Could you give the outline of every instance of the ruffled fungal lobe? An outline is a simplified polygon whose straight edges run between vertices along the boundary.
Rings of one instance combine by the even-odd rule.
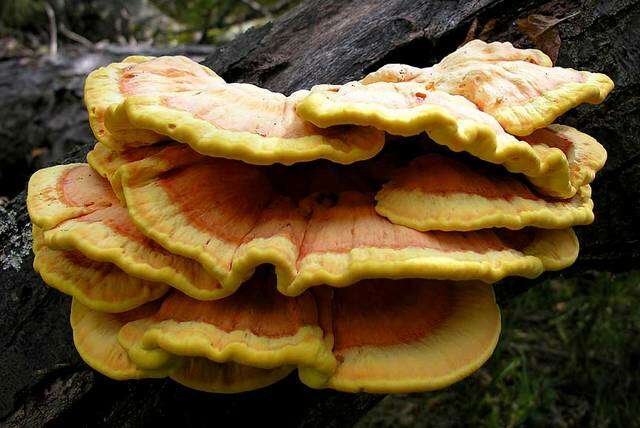
[[[188,385],[203,389],[199,381],[221,378],[220,366],[233,373],[242,373],[247,366],[260,369],[258,374],[242,374],[254,383],[256,375],[271,380],[297,367],[302,381],[313,388],[331,388],[345,391],[404,392],[442,388],[472,373],[492,354],[500,331],[500,315],[490,286],[478,282],[461,283],[414,280],[367,280],[346,289],[334,290],[320,288],[291,299],[283,296],[263,282],[267,277],[258,274],[234,296],[212,302],[197,301],[176,292],[167,296],[160,306],[156,305],[142,317],[123,314],[116,316],[93,312],[74,303],[73,328],[84,340],[76,340],[80,351],[90,364],[109,376],[136,377],[165,374]],[[78,314],[86,314],[93,322],[92,329],[78,325]],[[130,370],[114,369],[114,360]],[[100,339],[100,347],[89,341]],[[185,373],[192,375],[188,381],[183,380]],[[117,329],[117,341],[112,340]]]
[[[487,43],[477,40],[469,43],[448,56],[433,68],[433,84],[435,88],[454,94],[462,95],[477,104],[479,108],[495,117],[507,131],[515,135],[529,135],[535,130],[551,124],[555,119],[569,110],[583,103],[598,104],[602,102],[613,88],[614,84],[610,78],[603,74],[558,67],[551,67],[550,61],[543,64],[527,61],[512,55],[516,49],[508,43]]]
[[[112,264],[108,263],[97,262],[87,258],[77,251],[68,251],[52,249],[45,245],[42,231],[34,225],[33,232],[34,268],[48,285],[75,298],[79,302],[93,310],[112,313],[128,311],[163,296],[168,291],[169,286],[162,283],[148,281],[130,276]]]
[[[318,311],[313,295],[309,292],[293,298],[283,296],[277,292],[268,274],[263,272],[255,276],[233,295],[220,300],[207,302],[195,300],[177,292],[168,295],[155,315],[124,325],[120,332],[120,341],[127,349],[128,354],[138,365],[148,368],[159,368],[173,355],[204,358],[220,363],[232,362],[267,369],[291,365],[310,365],[326,375],[333,372],[336,362],[325,342],[324,334],[319,324]]]
[[[363,83],[388,82],[418,82],[429,88],[463,96],[473,102],[483,111],[495,117],[508,133],[521,136],[530,135],[534,130],[547,126],[565,112],[583,103],[597,104],[602,102],[615,85],[610,78],[603,74],[552,66],[551,60],[542,52],[531,49],[516,49],[510,43],[488,42],[473,40],[449,55],[433,67],[422,69],[396,64],[386,66],[363,79]]]
[[[27,201],[27,206],[33,223],[43,230],[43,244],[52,249],[77,251],[94,261],[112,263],[129,275],[149,281],[166,283],[198,298],[219,298],[224,292],[214,278],[195,261],[171,253],[140,233],[131,220],[125,207],[121,206],[106,180],[102,178],[86,164],[71,164],[42,169],[34,174],[30,180]]]
[[[120,175],[129,213],[142,232],[173,253],[197,260],[230,292],[240,286],[260,264],[268,263],[275,265],[279,290],[286,295],[297,295],[310,286],[321,285],[346,286],[366,278],[402,278],[409,277],[458,280],[475,279],[492,282],[510,275],[534,277],[549,268],[546,261],[552,252],[559,262],[552,264],[557,268],[571,265],[577,256],[577,242],[571,229],[512,232],[527,239],[506,241],[499,232],[488,230],[463,233],[421,232],[392,223],[375,212],[372,193],[353,191],[324,195],[311,195],[296,202],[272,187],[265,171],[239,162],[221,159],[207,160],[175,169],[171,167],[173,148],[149,158],[120,167]]]
[[[122,314],[110,314],[89,309],[74,299],[71,310],[71,324],[73,331],[74,343],[83,360],[93,368],[108,377],[119,380],[160,377],[169,377],[188,387],[208,392],[227,393],[237,393],[265,387],[287,376],[294,368],[285,366],[274,369],[263,369],[231,363],[219,364],[203,358],[189,358],[172,356],[156,369],[145,369],[138,366],[130,359],[125,348],[118,342],[118,333],[125,324],[150,316],[157,310],[157,306],[150,304]]]
[[[161,139],[171,139],[187,144],[200,153],[211,156],[237,159],[256,164],[284,163],[289,164],[317,159],[327,159],[340,163],[349,163],[370,158],[380,151],[384,143],[384,134],[376,130],[359,127],[345,127],[327,130],[317,128],[299,118],[295,111],[295,106],[307,91],[300,91],[288,97],[249,84],[228,84],[212,71],[184,57],[161,57],[132,63],[114,64],[89,76],[86,88],[100,87],[87,103],[91,113],[95,99],[100,100],[97,112],[104,112],[102,122],[96,119],[94,130],[114,137],[108,140],[96,134],[99,141],[116,150],[157,143]],[[133,134],[152,135],[146,138],[125,138],[115,143],[111,141],[122,135]],[[110,67],[119,71],[109,73]]]
[[[175,361],[171,361],[156,370],[147,370],[137,367],[129,358],[125,349],[119,344],[117,336],[121,328],[128,322],[149,316],[157,310],[157,303],[153,302],[130,311],[116,314],[101,312],[90,309],[74,299],[72,302],[70,319],[75,347],[84,361],[97,371],[113,379],[119,380],[155,377],[163,377],[167,375]]]
[[[412,280],[395,281],[383,280],[370,280],[349,288],[334,290],[332,302],[332,324],[333,352],[339,362],[335,371],[323,386],[343,391],[389,393],[424,391],[442,388],[467,376],[481,366],[492,354],[500,334],[500,315],[491,287],[481,283],[464,283]],[[301,379],[312,386],[318,386],[312,369],[302,369],[300,373]]]
[[[566,191],[557,192],[557,194],[549,193],[553,196],[561,197],[575,194],[582,187],[592,182],[597,172],[603,168],[607,158],[607,153],[603,146],[592,137],[569,126],[557,124],[552,124],[545,128],[538,129],[522,139],[530,144],[534,149],[541,148],[540,153],[549,153],[551,148],[562,151],[568,162],[568,168],[569,182],[568,187],[561,177],[552,172],[540,177],[531,177],[530,180],[538,189],[566,187]]]
[[[447,156],[432,154],[414,159],[407,167],[397,170],[390,181],[376,195],[376,211],[394,223],[420,230],[464,231],[491,228],[519,229],[530,226],[548,229],[562,229],[577,225],[589,224],[594,220],[590,186],[583,186],[577,195],[568,200],[545,198],[533,191],[521,180],[512,175],[486,168],[482,168]]]
[[[577,150],[565,152],[555,144],[540,143],[540,135],[535,134],[523,141],[507,133],[492,116],[480,110],[475,104],[463,97],[438,90],[428,89],[422,84],[413,82],[401,83],[378,82],[365,85],[358,82],[352,82],[345,85],[321,85],[313,88],[310,95],[298,105],[298,112],[304,118],[321,127],[350,124],[372,126],[390,133],[405,136],[415,135],[426,132],[433,141],[456,152],[465,151],[485,161],[502,165],[511,172],[524,174],[541,192],[554,197],[567,198],[572,197],[582,185],[587,184],[604,162],[606,153],[596,140],[572,128],[555,125],[542,132],[556,134],[562,129],[562,139]],[[581,157],[572,156],[575,152],[590,153],[595,161],[586,161]],[[546,143],[553,142],[554,138],[546,138]]]
[[[126,70],[137,64],[142,64],[151,60],[152,57],[132,56],[124,59],[121,63],[113,63],[106,67],[102,67],[90,73],[85,82],[84,93],[84,100],[89,116],[89,123],[94,135],[98,141],[114,150],[121,150],[126,147],[152,144],[167,138],[163,136],[148,130],[131,130],[116,132],[109,131],[105,126],[105,112],[111,105],[123,102],[125,94],[119,84],[120,79]]]

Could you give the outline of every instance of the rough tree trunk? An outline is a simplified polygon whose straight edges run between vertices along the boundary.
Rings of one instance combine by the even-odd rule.
[[[594,184],[597,223],[579,231],[582,248],[580,259],[568,274],[591,268],[622,271],[636,266],[640,256],[640,149],[639,145],[640,41],[640,1],[502,0],[481,0],[465,2],[426,0],[350,0],[308,1],[271,24],[249,32],[217,50],[205,62],[229,81],[246,81],[286,93],[320,83],[340,83],[355,79],[387,62],[404,62],[425,67],[456,48],[464,39],[473,22],[486,40],[509,40],[521,46],[530,45],[514,24],[515,19],[536,13],[566,16],[579,10],[580,14],[559,24],[562,42],[558,65],[601,71],[612,77],[618,86],[603,105],[579,108],[560,120],[595,136],[609,150],[609,162]],[[160,422],[192,426],[220,424],[224,421],[270,423],[299,426],[348,426],[382,397],[365,394],[353,395],[306,389],[292,377],[274,386],[246,394],[225,396],[197,393],[165,380],[112,382],[82,364],[73,347],[68,323],[69,299],[46,287],[31,269],[30,235],[23,193],[0,212],[0,245],[2,249],[0,288],[0,426],[37,426],[47,423],[64,426],[137,426]],[[89,141],[69,156],[68,161],[80,161],[93,142]],[[530,282],[517,282],[497,289],[512,289]]]

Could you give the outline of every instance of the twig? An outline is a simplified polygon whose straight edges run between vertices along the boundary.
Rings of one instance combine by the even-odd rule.
[[[284,9],[288,7],[292,1],[290,0],[280,0],[269,8],[269,10],[272,14],[276,14],[280,12]]]
[[[210,27],[210,23],[213,13],[213,8],[210,8],[207,13],[206,17],[203,22],[203,26],[201,30],[201,35],[199,41],[198,39],[198,44],[206,44],[208,41],[208,32]]]
[[[50,56],[56,56],[58,51],[57,34],[57,30],[55,12],[54,10],[48,2],[43,2],[43,6],[47,15],[49,23],[49,33],[50,37],[49,42],[49,52]]]
[[[247,6],[252,10],[257,13],[258,13],[263,16],[269,18],[271,17],[271,12],[255,1],[253,0],[241,0],[241,3],[245,4]]]
[[[59,27],[59,32],[69,39],[78,43],[85,47],[90,49],[94,49],[95,47],[94,43],[82,36],[68,29],[62,22]]]

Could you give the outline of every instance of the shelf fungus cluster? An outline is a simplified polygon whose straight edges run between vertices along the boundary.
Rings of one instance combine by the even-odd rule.
[[[296,371],[300,381],[313,388],[377,392],[421,391],[444,387],[474,372],[492,355],[502,324],[491,284],[511,275],[528,278],[572,265],[579,252],[573,226],[590,224],[594,219],[590,183],[605,161],[607,153],[595,139],[573,128],[554,123],[558,116],[581,103],[601,103],[614,85],[606,75],[555,67],[542,51],[517,49],[509,44],[472,41],[427,70],[404,65],[388,65],[358,81],[342,85],[322,85],[287,96],[246,84],[228,83],[211,70],[183,57],[132,57],[92,72],[86,80],[85,101],[97,143],[84,163],[55,166],[37,171],[29,182],[28,207],[33,227],[34,266],[47,284],[73,297],[70,316],[75,346],[88,365],[114,379],[169,377],[189,387],[212,392],[239,392],[267,386]]]

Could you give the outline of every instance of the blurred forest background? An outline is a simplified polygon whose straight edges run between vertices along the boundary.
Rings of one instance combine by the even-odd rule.
[[[57,44],[77,43],[92,48],[100,48],[112,43],[123,45],[155,45],[174,46],[178,44],[216,44],[227,40],[236,34],[250,27],[263,24],[296,4],[298,0],[99,0],[4,0],[0,5],[0,33],[3,56],[22,55],[29,53],[55,53]]]
[[[84,77],[91,70],[131,55],[183,54],[198,60],[204,59],[214,46],[230,39],[249,28],[262,25],[297,4],[298,0],[15,0],[0,0],[0,126],[0,198],[8,199],[20,192],[32,172],[46,163],[58,159],[76,145],[91,138],[86,115],[81,103]]]
[[[515,299],[503,311],[503,333],[496,353],[484,367],[470,378],[445,390],[433,393],[388,396],[358,423],[358,428],[403,426],[442,427],[469,425],[478,426],[640,426],[638,391],[640,387],[640,274],[614,275],[588,271],[576,279],[547,281]],[[0,5],[0,206],[25,188],[26,181],[33,170],[60,158],[76,144],[92,138],[81,102],[83,79],[90,70],[132,54],[183,54],[202,60],[217,45],[252,27],[263,25],[297,4],[300,0],[86,0],[1,0]]]

